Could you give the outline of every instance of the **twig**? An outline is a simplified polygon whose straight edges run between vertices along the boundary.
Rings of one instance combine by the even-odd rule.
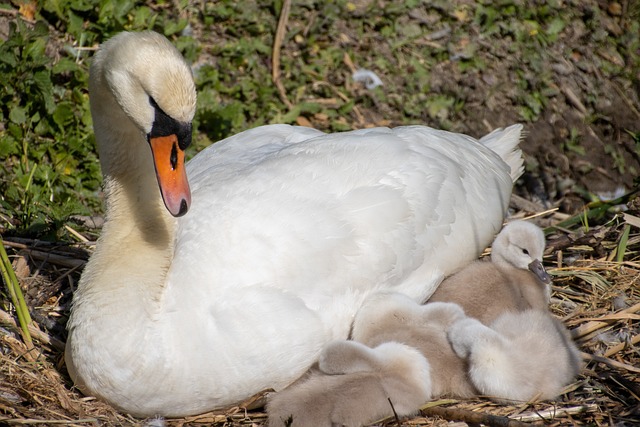
[[[640,118],[640,112],[634,105],[632,101],[628,98],[626,94],[615,82],[616,81],[612,81],[612,85],[618,94],[621,99],[625,102],[630,110],[639,118]]]
[[[594,227],[583,235],[579,236],[560,234],[553,238],[548,240],[547,248],[545,252],[549,253],[553,253],[569,247],[581,246],[579,245],[594,246],[598,242],[602,242],[609,231],[603,227]],[[553,230],[553,227],[549,227],[549,231]]]
[[[588,111],[577,95],[567,86],[561,85],[561,89],[569,101],[583,116],[587,114]]]
[[[17,16],[19,12],[15,9],[0,9],[0,14],[10,15],[13,16]]]
[[[388,397],[388,401],[390,405],[396,422],[399,427],[401,425],[400,422],[399,418],[392,401],[391,402],[391,398]]]
[[[542,216],[553,215],[557,214],[557,212],[559,208],[556,207],[539,212],[526,215],[521,218],[523,220],[528,220],[540,217]]]
[[[623,350],[629,346],[632,346],[640,342],[640,334],[636,335],[627,342],[623,342],[616,345],[605,352],[603,356],[605,357],[609,357]]]
[[[584,359],[590,360],[605,364],[615,368],[622,369],[633,372],[640,373],[640,368],[627,364],[610,359],[606,357],[589,354],[583,352],[582,355]]]
[[[291,4],[291,0],[283,0],[283,2],[277,27],[274,42],[272,57],[272,80],[278,90],[281,99],[289,109],[293,109],[293,104],[288,99],[284,86],[281,81],[280,70],[280,60],[281,46],[286,32],[286,28],[290,11]]]
[[[54,420],[48,419],[44,420],[40,419],[13,419],[5,417],[0,417],[0,422],[7,423],[7,425],[33,425],[37,424],[42,425],[54,424],[59,425],[74,425],[78,423],[91,423],[96,424],[100,421],[96,418],[88,418],[73,420]]]
[[[354,64],[350,56],[346,51],[343,56],[343,61],[344,63],[349,69],[352,74],[357,70],[357,68]]]
[[[484,424],[493,427],[524,427],[529,426],[528,424],[517,420],[513,420],[503,416],[499,416],[456,408],[446,408],[435,406],[437,407],[423,408],[419,411],[425,416],[439,416],[450,421],[463,421],[467,423]]]
[[[607,319],[609,316],[604,316],[596,321],[591,321],[585,324],[584,324],[573,330],[574,339],[580,338],[600,329],[609,326],[611,322],[603,321],[603,319]],[[640,311],[640,303],[619,311],[611,315],[610,316],[616,315],[618,316],[622,314],[629,313],[635,313]],[[615,317],[612,321],[616,321]]]
[[[38,351],[33,344],[30,347],[12,336],[6,335],[3,338],[3,342],[8,344],[14,353],[21,356],[28,362],[32,363],[32,366],[38,370],[38,375],[42,375],[47,379],[50,389],[55,395],[62,408],[76,412],[80,410],[77,404],[71,400],[61,378],[59,373],[53,369],[51,365],[47,362],[46,358],[41,358],[42,352]]]
[[[545,209],[543,205],[526,199],[522,197],[512,193],[510,200],[510,204],[517,209],[529,212],[539,212]]]
[[[37,250],[33,249],[27,249],[28,253],[36,259],[42,260],[47,262],[51,264],[56,264],[65,267],[72,268],[76,268],[83,267],[87,261],[79,259]]]
[[[65,349],[65,344],[61,341],[43,332],[32,324],[33,325],[29,325],[29,331],[32,337],[36,340],[44,344],[49,345],[57,350],[61,351]],[[10,314],[6,313],[4,310],[0,310],[0,324],[4,326],[19,328],[15,321]]]
[[[75,238],[84,243],[88,243],[89,241],[87,238],[82,235],[77,231],[69,226],[65,224],[64,227],[67,231],[75,237]]]
[[[612,313],[614,314],[605,315],[601,317],[596,317],[588,318],[590,317],[581,318],[581,321],[595,321],[622,320],[640,320],[640,315],[631,313]]]
[[[586,412],[594,412],[598,411],[598,406],[595,404],[588,404],[566,408],[555,408],[547,410],[527,413],[509,417],[524,422],[538,421],[542,420],[546,421],[561,417],[568,415],[573,415]]]
[[[622,213],[623,217],[626,223],[627,223],[637,228],[640,228],[640,219],[636,216],[626,213]]]

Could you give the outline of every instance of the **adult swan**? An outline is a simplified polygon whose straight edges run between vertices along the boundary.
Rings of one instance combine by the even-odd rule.
[[[191,71],[177,50],[162,35],[148,32],[120,34],[103,44],[92,61],[89,87],[93,120],[104,179],[107,218],[100,239],[75,291],[66,352],[67,367],[79,389],[136,416],[184,416],[232,404],[268,387],[280,389],[299,377],[316,359],[324,342],[348,336],[354,314],[367,294],[392,288],[422,302],[432,293],[441,275],[451,273],[476,257],[500,229],[514,180],[522,171],[519,125],[496,131],[478,141],[470,137],[419,126],[371,129],[335,134],[299,127],[272,124],[244,132],[209,147],[184,166],[184,149],[190,144],[196,97]]]

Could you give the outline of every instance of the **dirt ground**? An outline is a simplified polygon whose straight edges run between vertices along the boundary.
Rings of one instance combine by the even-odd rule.
[[[525,124],[526,138],[521,146],[527,156],[527,173],[516,188],[517,194],[542,202],[546,206],[556,205],[566,212],[575,212],[583,203],[585,193],[603,195],[631,189],[640,172],[640,142],[637,137],[640,120],[640,71],[636,59],[640,54],[640,46],[623,56],[615,45],[598,42],[587,26],[598,28],[612,36],[619,36],[630,29],[631,20],[630,13],[638,13],[640,2],[622,2],[627,14],[617,13],[616,2],[596,1],[571,2],[575,13],[556,42],[539,48],[545,53],[532,60],[527,59],[524,53],[513,52],[510,46],[514,41],[507,38],[488,40],[470,30],[462,40],[447,42],[477,46],[473,58],[486,64],[481,70],[465,70],[455,61],[443,61],[431,70],[430,92],[452,95],[465,103],[460,111],[451,113],[451,130],[479,137],[496,127],[522,121],[520,104],[525,92],[543,91],[546,97],[538,117]],[[365,111],[365,116],[381,120],[380,111]],[[623,67],[624,72],[611,73],[609,62]],[[425,115],[424,122],[437,125],[437,120]],[[428,23],[434,28],[440,28],[442,23],[435,20]],[[523,89],[522,79],[528,83]],[[636,133],[635,140],[629,132]],[[393,118],[392,112],[385,117]]]
[[[574,13],[556,42],[543,46],[529,58],[525,52],[512,51],[512,38],[488,39],[472,27],[459,36],[454,30],[444,40],[437,39],[431,43],[448,45],[452,49],[475,46],[472,60],[485,65],[476,70],[462,67],[459,61],[445,60],[431,68],[429,92],[450,95],[464,104],[460,111],[451,111],[446,124],[453,130],[479,137],[498,126],[522,121],[521,106],[523,97],[544,91],[540,114],[530,122],[525,122],[526,138],[522,146],[527,156],[528,172],[516,188],[518,194],[543,202],[544,206],[559,205],[565,212],[574,212],[582,203],[578,200],[585,192],[603,195],[621,189],[629,190],[640,173],[640,141],[632,137],[629,132],[637,134],[640,121],[640,69],[637,64],[640,47],[624,52],[616,45],[597,38],[589,28],[597,28],[613,38],[630,30],[633,19],[640,19],[640,2],[583,1],[571,3]],[[374,123],[396,117],[396,112],[376,103],[374,109],[362,107],[363,115]],[[448,27],[439,14],[422,16],[417,14],[401,18],[406,25],[422,20],[435,30]],[[399,79],[398,86],[409,81],[410,69],[396,77],[386,75],[387,79]],[[424,113],[423,123],[437,127],[444,122]],[[390,55],[382,45],[365,44],[362,49],[375,48],[377,55]],[[356,38],[345,23],[344,31],[350,38]],[[623,67],[612,73],[611,63]],[[457,8],[467,2],[455,0],[454,4]],[[533,8],[542,2],[531,2]]]

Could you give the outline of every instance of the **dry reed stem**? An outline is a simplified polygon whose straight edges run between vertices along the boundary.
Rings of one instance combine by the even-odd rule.
[[[583,405],[564,408],[560,407],[555,407],[551,409],[526,413],[510,417],[523,422],[544,421],[548,421],[569,415],[574,415],[586,412],[594,412],[598,410],[598,406],[594,404],[586,404],[588,405]]]
[[[286,28],[288,21],[291,4],[291,0],[283,0],[276,32],[274,39],[274,43],[272,53],[272,80],[278,90],[278,92],[282,101],[289,109],[293,109],[293,105],[289,100],[281,80],[280,64],[281,50],[282,43],[286,34]]]
[[[486,413],[475,412],[460,408],[431,407],[426,409],[421,410],[422,415],[431,416],[439,416],[447,420],[454,420],[463,421],[469,424],[482,424],[490,426],[503,427],[526,427],[529,425],[518,420],[513,420],[503,416],[499,416]]]
[[[50,346],[60,351],[64,351],[65,344],[61,341],[54,337],[39,329],[34,321],[29,327],[32,338],[33,338],[42,344]],[[18,329],[19,328],[14,319],[9,314],[2,310],[0,310],[0,325],[7,327]]]
[[[640,334],[634,336],[629,340],[616,345],[608,350],[602,355],[605,357],[609,357],[623,350],[628,349],[640,342]]]
[[[640,311],[640,302],[631,307],[622,310],[612,315],[606,315],[599,318],[601,320],[594,320],[590,321],[586,324],[581,325],[573,331],[574,339],[578,339],[595,332],[603,328],[609,327],[612,322],[606,320],[616,321],[621,319],[615,317],[628,313],[635,313]],[[636,320],[639,317],[634,316]],[[621,316],[621,318],[625,318],[625,316]]]

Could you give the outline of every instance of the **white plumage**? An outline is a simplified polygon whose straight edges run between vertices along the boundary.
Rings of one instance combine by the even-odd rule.
[[[85,269],[74,298],[66,357],[68,369],[79,388],[135,415],[177,416],[197,413],[232,404],[266,388],[282,388],[301,375],[317,358],[325,342],[346,338],[355,313],[366,296],[379,290],[396,290],[419,302],[430,296],[442,275],[451,273],[479,255],[501,225],[515,178],[522,172],[522,156],[518,147],[521,125],[495,131],[481,140],[420,126],[370,129],[334,134],[284,125],[264,126],[235,135],[204,150],[187,164],[188,186],[182,174],[181,156],[195,110],[195,90],[190,70],[176,49],[161,35],[150,33],[122,33],[104,44],[93,59],[90,80],[91,107],[105,182],[107,220],[95,251]]]

